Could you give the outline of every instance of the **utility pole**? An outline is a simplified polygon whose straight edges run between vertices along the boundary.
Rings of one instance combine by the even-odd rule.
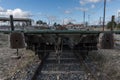
[[[90,23],[90,15],[88,15],[88,26]]]
[[[64,24],[64,18],[63,20],[63,26]]]
[[[100,17],[99,20],[100,21],[99,23],[100,27],[102,22],[102,17]]]
[[[86,15],[84,10],[83,13],[83,23],[85,26],[85,15]]]
[[[103,18],[103,30],[104,32],[105,22],[105,18],[106,14],[105,16],[106,12],[106,0],[104,0],[104,7]]]

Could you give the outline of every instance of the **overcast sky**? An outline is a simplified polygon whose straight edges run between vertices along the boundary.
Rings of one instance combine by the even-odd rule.
[[[72,21],[70,22],[78,23],[82,23],[83,21],[83,11],[87,12],[86,13],[86,20],[87,22],[89,17],[89,22],[92,24],[97,24],[99,20],[100,17],[103,17],[103,1],[105,0],[0,0],[0,16],[9,16],[11,14],[15,16],[13,17],[27,17],[35,19],[33,20],[38,20],[40,19],[47,22],[49,21],[51,22],[66,23]],[[120,0],[107,0],[106,17],[106,21],[110,20],[110,19],[112,15],[116,15],[116,17],[119,10],[120,12]]]

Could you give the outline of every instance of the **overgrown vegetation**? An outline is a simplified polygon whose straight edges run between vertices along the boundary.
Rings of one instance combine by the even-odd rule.
[[[112,26],[114,26],[113,29],[115,29],[115,28],[119,30],[120,30],[120,23],[112,22],[111,21],[107,23],[107,29],[111,29]]]
[[[117,23],[115,22],[111,22],[111,21],[107,23],[107,28],[110,29],[111,29],[112,26],[114,26],[113,29],[116,28]]]

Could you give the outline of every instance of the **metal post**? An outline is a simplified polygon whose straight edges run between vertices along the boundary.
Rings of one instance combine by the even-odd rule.
[[[13,15],[10,15],[10,21],[11,31],[14,31],[14,26],[13,19]]]
[[[18,51],[18,47],[16,53],[18,57],[19,52]]]
[[[99,24],[101,27],[102,19],[101,21],[102,17],[100,17],[100,21]]]
[[[111,20],[112,24],[111,27],[111,31],[113,31],[113,28],[116,26],[114,24],[115,20],[114,22],[115,16],[113,15]]]
[[[105,24],[105,20],[106,8],[106,0],[104,0],[104,8],[103,19],[103,32],[104,30]]]

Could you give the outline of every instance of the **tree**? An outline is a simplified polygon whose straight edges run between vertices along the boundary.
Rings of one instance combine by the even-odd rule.
[[[117,23],[115,22],[112,23],[111,21],[107,23],[107,28],[109,29],[114,25],[113,29],[116,28]]]
[[[57,23],[56,22],[52,25],[55,27],[57,27]]]
[[[42,23],[45,25],[48,23],[44,22]]]
[[[56,23],[56,22],[52,25],[55,27],[60,27],[61,25]]]
[[[63,25],[57,24],[58,27],[59,25],[59,27]]]
[[[35,23],[39,25],[43,24],[43,21],[42,20],[39,20]]]
[[[120,29],[120,23],[118,23],[116,27],[118,29]]]
[[[72,22],[69,22],[68,25],[73,24]]]

